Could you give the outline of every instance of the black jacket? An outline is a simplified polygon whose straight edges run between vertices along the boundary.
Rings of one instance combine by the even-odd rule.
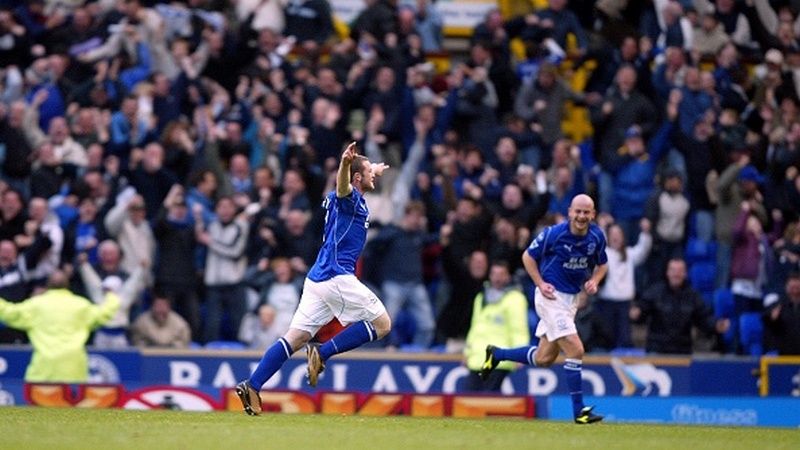
[[[159,259],[155,269],[155,279],[158,286],[167,285],[192,286],[196,281],[196,273],[194,265],[194,254],[195,242],[194,229],[191,222],[175,223],[168,220],[166,210],[162,208],[155,222],[154,233],[157,243]]]
[[[789,299],[785,298],[780,304],[781,308],[778,318],[774,321],[770,318],[772,308],[764,312],[764,321],[767,333],[774,342],[775,349],[777,349],[779,355],[800,355],[800,305],[793,304]]]
[[[646,290],[637,305],[641,308],[641,320],[646,321],[648,325],[646,348],[648,352],[671,354],[690,354],[692,350],[692,342],[691,327],[695,326],[708,334],[715,333],[715,326],[716,322],[711,311],[699,294],[686,281],[679,289],[672,290],[664,281]]]

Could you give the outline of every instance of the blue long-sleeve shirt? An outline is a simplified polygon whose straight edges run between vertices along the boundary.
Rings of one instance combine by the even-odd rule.
[[[435,125],[429,132],[425,142],[426,149],[430,149],[433,144],[437,144],[443,142],[445,132],[449,129],[456,111],[457,97],[457,90],[450,90],[445,105],[437,110]],[[416,111],[412,88],[406,88],[403,93],[400,116],[402,141],[404,150],[404,159],[415,140],[416,134],[413,122]]]
[[[653,178],[659,162],[670,147],[670,136],[673,124],[667,120],[651,139],[646,153],[637,158],[632,158],[625,164],[620,167],[619,171],[615,174],[614,183],[612,215],[619,220],[634,220],[643,217],[646,203],[654,188]]]
[[[146,79],[150,75],[151,65],[151,58],[148,46],[145,43],[141,42],[137,44],[137,64],[134,66],[124,70],[120,73],[119,78],[126,90],[126,91],[130,92],[136,84]]]

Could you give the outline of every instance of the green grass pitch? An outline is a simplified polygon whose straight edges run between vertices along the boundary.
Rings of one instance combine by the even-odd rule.
[[[498,450],[521,449],[664,449],[679,450],[710,449],[800,449],[800,431],[789,429],[737,428],[602,423],[588,426],[579,426],[564,422],[499,418],[476,420],[445,418],[383,417],[271,414],[254,417],[228,412],[200,413],[173,411],[140,411],[63,408],[26,408],[4,407],[0,409],[0,449],[215,449],[238,450],[273,449],[376,449],[420,450],[441,448]]]

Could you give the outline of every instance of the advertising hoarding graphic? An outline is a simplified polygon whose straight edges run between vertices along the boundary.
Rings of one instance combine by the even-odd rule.
[[[155,386],[141,389],[125,394],[124,398],[119,406],[125,409],[143,410],[158,409],[184,410],[191,411],[212,411],[217,409],[221,409],[218,403],[214,399],[207,395],[196,390],[166,386]]]
[[[679,424],[685,425],[795,427],[800,426],[800,410],[797,406],[797,400],[789,397],[775,398],[704,397],[604,397],[604,398],[586,398],[587,404],[596,404],[599,412],[603,413],[607,422],[623,422]],[[550,418],[560,420],[572,420],[572,411],[570,398],[566,396],[553,396],[546,400]]]
[[[618,358],[614,357],[609,361],[618,379],[622,385],[622,390],[619,395],[626,396],[632,396],[638,394],[642,396],[648,396],[652,394],[664,397],[671,395],[672,387],[672,380],[668,372],[658,368],[650,363],[646,363],[626,364]]]
[[[585,394],[597,396],[641,396],[650,397],[706,395],[721,396],[759,396],[758,378],[759,360],[755,358],[717,359],[692,359],[681,357],[624,357],[586,356],[584,360],[583,380]],[[91,381],[108,384],[121,383],[126,386],[167,386],[191,388],[199,390],[229,388],[252,373],[261,355],[255,352],[223,352],[155,350],[99,351],[90,349]],[[353,392],[399,394],[410,393],[431,395],[464,393],[467,370],[454,355],[422,354],[389,354],[377,352],[360,352],[336,357],[330,360],[318,386],[320,390],[335,392]],[[568,394],[562,364],[556,364],[550,368],[523,367],[508,376],[501,387],[502,394],[510,396],[544,396]],[[762,374],[771,395],[790,395],[798,390],[797,377],[800,364],[791,365],[789,360],[777,360],[772,358]],[[301,355],[291,358],[265,385],[265,389],[316,393],[306,382],[305,358]],[[0,347],[0,383],[21,382],[30,357],[30,349],[22,347]]]

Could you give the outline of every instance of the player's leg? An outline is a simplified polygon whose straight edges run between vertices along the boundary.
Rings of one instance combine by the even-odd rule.
[[[582,360],[584,353],[584,347],[581,340],[577,334],[571,334],[557,339],[557,344],[565,354],[565,363],[564,367],[573,408],[573,412],[576,423],[583,424],[595,422],[602,420],[602,416],[594,414],[591,407],[586,407],[583,401],[582,386]]]
[[[545,336],[540,336],[539,344],[531,356],[534,366],[545,368],[552,366],[560,352],[560,348],[556,342],[552,342]]]
[[[380,339],[388,334],[391,330],[391,320],[383,304],[373,292],[352,275],[336,276],[330,281],[334,282],[339,296],[328,304],[332,310],[341,312],[335,316],[344,324],[350,324],[349,326],[319,347],[319,354],[323,363],[333,355],[345,352],[356,348],[366,343]]]
[[[262,410],[259,392],[266,381],[274,375],[291,355],[310,340],[311,336],[307,331],[290,328],[284,336],[280,338],[266,350],[250,378],[237,384],[236,392],[242,403],[244,411],[250,415],[258,415]]]
[[[302,296],[287,333],[268,348],[250,378],[239,383],[236,387],[237,394],[242,402],[245,412],[251,415],[258,415],[261,411],[261,404],[259,393],[264,383],[271,378],[294,352],[306,344],[321,326],[333,319],[333,314],[326,303],[320,300],[326,286],[306,280]]]
[[[537,351],[537,346],[525,346],[514,348],[502,348],[491,345],[486,347],[486,355],[485,360],[480,372],[480,376],[485,380],[488,379],[489,375],[501,361],[507,360],[533,366],[537,365],[534,355]],[[535,335],[540,337],[539,347],[545,342],[540,339],[547,334],[551,306],[550,304],[551,300],[545,299],[537,288],[534,297],[534,302],[537,313],[540,317],[540,321],[536,328]],[[548,354],[553,351],[548,344],[545,349]]]
[[[284,336],[280,338],[271,346],[266,351],[258,365],[249,379],[251,385],[259,391],[263,385],[285,362],[296,351],[303,346],[310,340],[312,336],[309,332],[295,328],[290,328]]]

